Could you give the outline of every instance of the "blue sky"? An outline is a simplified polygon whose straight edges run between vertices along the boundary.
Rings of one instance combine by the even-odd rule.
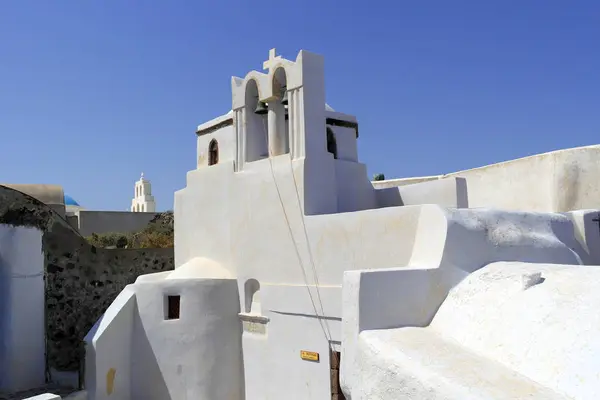
[[[256,1],[145,1],[5,0],[0,3],[0,132],[3,150],[0,156],[0,183],[56,183],[88,209],[127,209],[133,194],[133,184],[142,171],[151,180],[160,210],[172,207],[174,191],[184,187],[186,171],[195,168],[195,126],[230,110],[230,76],[261,68],[272,46],[286,58],[294,58],[301,48],[325,55],[327,102],[336,110],[356,115],[360,124],[359,153],[371,173],[382,172],[389,178],[445,173],[557,149],[600,143],[600,2],[543,0],[463,1],[344,1],[314,0],[266,2]]]

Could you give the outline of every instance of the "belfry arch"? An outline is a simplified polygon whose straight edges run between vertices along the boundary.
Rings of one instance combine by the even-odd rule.
[[[267,123],[267,117],[266,113],[257,112],[259,108],[259,90],[258,85],[255,79],[250,79],[246,82],[245,93],[245,116],[246,128],[245,132],[246,138],[246,151],[245,158],[247,163],[269,157]]]
[[[289,120],[287,117],[288,110],[287,109],[287,75],[284,67],[280,66],[274,71],[271,82],[273,96],[268,104],[269,114],[268,118],[269,124],[269,142],[271,155],[275,156],[288,153],[290,152],[289,127]]]

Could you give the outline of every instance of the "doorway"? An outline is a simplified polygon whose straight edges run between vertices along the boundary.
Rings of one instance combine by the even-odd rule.
[[[331,389],[331,400],[346,400],[341,388],[339,377],[339,373],[341,357],[341,353],[332,349],[330,351],[330,367]]]

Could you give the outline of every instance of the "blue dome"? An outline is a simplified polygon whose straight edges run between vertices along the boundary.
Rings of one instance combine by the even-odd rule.
[[[66,206],[80,206],[78,202],[74,200],[71,196],[65,194],[64,197],[64,202]]]

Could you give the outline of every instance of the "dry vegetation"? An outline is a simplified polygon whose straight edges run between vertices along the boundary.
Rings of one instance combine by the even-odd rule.
[[[174,220],[173,213],[169,211],[157,215],[143,230],[133,233],[116,233],[94,234],[86,238],[90,244],[97,247],[104,248],[174,248]]]

